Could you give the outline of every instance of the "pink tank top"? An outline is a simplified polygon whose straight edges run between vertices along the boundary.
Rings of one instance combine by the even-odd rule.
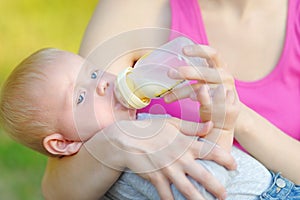
[[[272,72],[260,80],[252,82],[247,82],[236,80],[236,87],[241,101],[248,106],[264,117],[287,134],[300,141],[300,0],[289,0],[287,23],[285,41],[284,46],[277,64],[274,68]],[[209,44],[207,39],[199,5],[197,0],[171,0],[172,24],[172,29],[182,33],[200,44]],[[167,105],[162,99],[157,99],[152,101],[150,105],[140,112],[149,112],[153,114],[162,114],[167,113],[179,118],[192,121],[200,121],[198,112],[199,108],[198,103],[187,99]]]

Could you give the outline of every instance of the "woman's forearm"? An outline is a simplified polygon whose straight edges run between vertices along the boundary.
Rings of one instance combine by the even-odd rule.
[[[281,131],[265,119],[249,108],[243,104],[242,111],[239,116],[237,124],[235,133],[235,137],[242,146],[251,154],[257,159],[265,165],[268,169],[273,170],[277,172],[282,172],[282,174],[297,184],[300,184],[300,158],[299,154],[300,150],[300,142],[290,137],[286,134]]]
[[[90,150],[89,146],[92,145],[95,150],[105,152],[102,145],[95,145],[100,135],[97,134],[98,137],[94,137],[83,146],[77,155],[61,158],[49,158],[48,163],[44,177],[42,186],[45,199],[65,200],[66,199],[98,199],[105,194],[105,193],[118,178],[121,173],[119,170],[107,166],[96,158]],[[108,155],[112,155],[107,152]]]

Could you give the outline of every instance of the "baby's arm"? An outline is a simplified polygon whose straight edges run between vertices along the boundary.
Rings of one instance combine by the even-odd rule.
[[[202,85],[199,89],[195,94],[194,98],[200,102],[200,117],[203,122],[208,121],[212,121],[214,124],[214,126],[210,133],[207,136],[203,137],[211,142],[215,143],[224,149],[228,152],[232,151],[231,150],[234,134],[234,129],[235,123],[237,119],[239,111],[239,102],[233,91],[227,90],[221,85],[214,89],[209,89],[207,85]]]

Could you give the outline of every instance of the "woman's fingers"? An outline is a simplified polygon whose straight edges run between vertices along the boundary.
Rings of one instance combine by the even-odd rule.
[[[202,92],[203,92],[201,88],[201,90],[199,89],[203,86],[207,87],[207,90],[209,90],[209,94],[211,94],[211,89],[217,88],[219,84],[210,84],[198,83],[194,83],[190,85],[185,85],[181,87],[175,88],[170,92],[164,95],[163,97],[165,102],[169,103],[182,99],[186,98],[190,98],[195,101],[199,101],[199,92]]]
[[[190,45],[183,48],[183,52],[186,56],[195,57],[200,57],[206,59],[206,60],[209,65],[209,67],[217,68],[226,66],[218,54],[216,50],[208,46],[204,45]]]
[[[197,97],[193,100],[195,100],[200,102],[201,106],[210,106],[212,102],[211,103],[211,98],[209,88],[207,85],[202,85],[199,89],[197,93],[197,91],[195,92],[196,96]]]
[[[199,192],[185,175],[190,174],[197,180],[202,180],[201,174],[195,172],[202,169],[200,165],[193,165],[193,170],[189,166],[198,158],[213,160],[222,165],[230,169],[235,169],[232,165],[233,159],[228,158],[230,154],[226,155],[220,151],[215,151],[216,147],[205,151],[205,142],[197,140],[197,137],[189,137],[181,133],[186,132],[191,136],[197,136],[208,125],[204,125],[204,127],[200,124],[192,122],[184,122],[175,118],[166,119],[162,122],[158,119],[149,120],[147,125],[156,129],[144,128],[146,121],[123,121],[124,125],[141,126],[137,136],[127,128],[129,126],[113,126],[113,133],[105,136],[113,138],[107,142],[116,149],[116,153],[121,155],[123,160],[122,165],[141,175],[152,182],[158,190],[159,194],[162,199],[171,199],[170,183],[173,183],[184,196],[189,199],[203,199]],[[211,187],[211,192],[218,197],[222,196],[223,190],[216,191]],[[210,187],[215,184],[215,180],[207,180],[206,186]],[[111,161],[105,163],[113,167],[114,161],[114,157],[110,157]],[[204,151],[208,153],[202,156]],[[121,131],[121,135],[116,133]],[[179,132],[178,128],[183,130]],[[147,131],[150,133],[141,133]],[[102,159],[102,161],[107,161]]]
[[[186,56],[195,57],[199,57],[205,59],[209,65],[209,67],[200,66],[194,67],[191,66],[187,67],[178,67],[174,68],[169,71],[169,75],[171,78],[178,79],[196,80],[201,81],[204,83],[221,83],[229,81],[232,82],[234,78],[229,74],[224,71],[224,68],[226,68],[226,65],[217,53],[217,51],[209,46],[201,45],[190,45],[183,48],[183,51]]]
[[[179,67],[169,70],[168,74],[170,78],[192,80],[191,84],[184,85],[180,87],[175,88],[170,92],[164,96],[164,100],[168,103],[173,102],[177,100],[187,98],[191,98],[193,101],[197,95],[199,88],[204,85],[207,85],[209,88],[214,89],[220,86],[220,85],[228,90],[233,90],[234,93],[236,93],[235,86],[235,82],[233,76],[228,73],[222,68],[217,69],[213,68],[198,67],[186,66]],[[224,91],[223,94],[224,96]]]
[[[168,71],[168,75],[170,78],[177,79],[195,80],[202,81],[203,83],[210,82],[220,82],[220,77],[216,69],[212,68],[201,67],[187,66],[182,66],[174,68],[173,68]]]
[[[181,120],[180,120],[176,118],[172,118],[168,119],[170,122],[172,124],[182,132],[180,133],[182,133],[188,136],[204,136],[212,129],[213,125],[214,124],[210,121],[208,121],[204,123],[198,123],[189,121]]]
[[[198,200],[205,200],[199,192],[193,185],[189,179],[187,178],[186,174],[182,173],[180,173],[177,169],[174,174],[173,172],[171,177],[170,175],[170,180],[174,185],[182,194],[184,196],[188,199],[191,200],[197,199]]]
[[[174,198],[170,187],[170,183],[166,177],[158,172],[155,172],[147,174],[147,176],[149,180],[155,187],[156,188],[159,195],[162,200],[173,200]]]
[[[173,68],[168,71],[168,76],[171,78],[175,79],[196,80],[200,82],[208,84],[211,83],[215,84],[228,83],[233,83],[233,77],[229,74],[222,68],[217,68],[219,69],[213,68],[200,67],[186,66],[181,66],[179,67]]]
[[[196,181],[202,185],[205,189],[211,193],[216,197],[219,199],[225,199],[226,195],[226,190],[222,184],[210,173],[200,164],[193,162],[191,162],[190,165],[186,166],[188,167],[186,170],[188,175],[190,176]]]
[[[213,194],[213,195],[219,199],[225,199],[226,191],[223,185],[209,172],[200,164],[202,163],[195,163],[195,159],[199,158],[201,150],[204,146],[202,141],[196,141],[190,144],[190,149],[194,153],[190,154],[186,152],[181,158],[177,160],[178,165],[172,166],[172,165],[167,167],[163,170],[167,175],[169,179],[187,199],[203,199],[199,192],[192,183],[186,176],[188,175],[203,186],[206,190]],[[224,160],[220,163],[227,163],[226,164],[226,166],[231,166],[227,162],[231,159]],[[217,154],[218,152],[214,153]],[[210,150],[213,151],[213,149]]]
[[[210,149],[208,153],[207,151],[205,155],[203,154],[204,153],[200,154],[205,156],[203,157],[200,156],[201,159],[210,160],[214,161],[219,164],[223,166],[229,170],[235,170],[237,167],[237,165],[234,159],[231,154],[226,151],[223,149],[217,146],[212,147],[214,148],[206,147],[206,149]],[[205,145],[208,146],[210,145]],[[203,148],[202,146],[201,148]]]
[[[194,84],[190,85],[190,84],[182,86],[182,87],[175,88],[170,92],[164,95],[163,97],[165,102],[170,103],[176,101],[180,99],[188,98],[192,97],[192,98],[194,101],[193,96],[196,96],[196,91],[204,84],[196,83],[198,84]]]

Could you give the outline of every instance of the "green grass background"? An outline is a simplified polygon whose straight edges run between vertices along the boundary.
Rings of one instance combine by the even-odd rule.
[[[13,68],[25,58],[38,49],[46,47],[55,47],[71,51],[76,53],[78,51],[82,36],[89,20],[98,0],[12,0],[0,0],[0,85],[5,79]],[[30,150],[12,141],[0,127],[0,199],[11,200],[34,200],[43,199],[41,193],[40,184],[46,164],[46,157]]]

